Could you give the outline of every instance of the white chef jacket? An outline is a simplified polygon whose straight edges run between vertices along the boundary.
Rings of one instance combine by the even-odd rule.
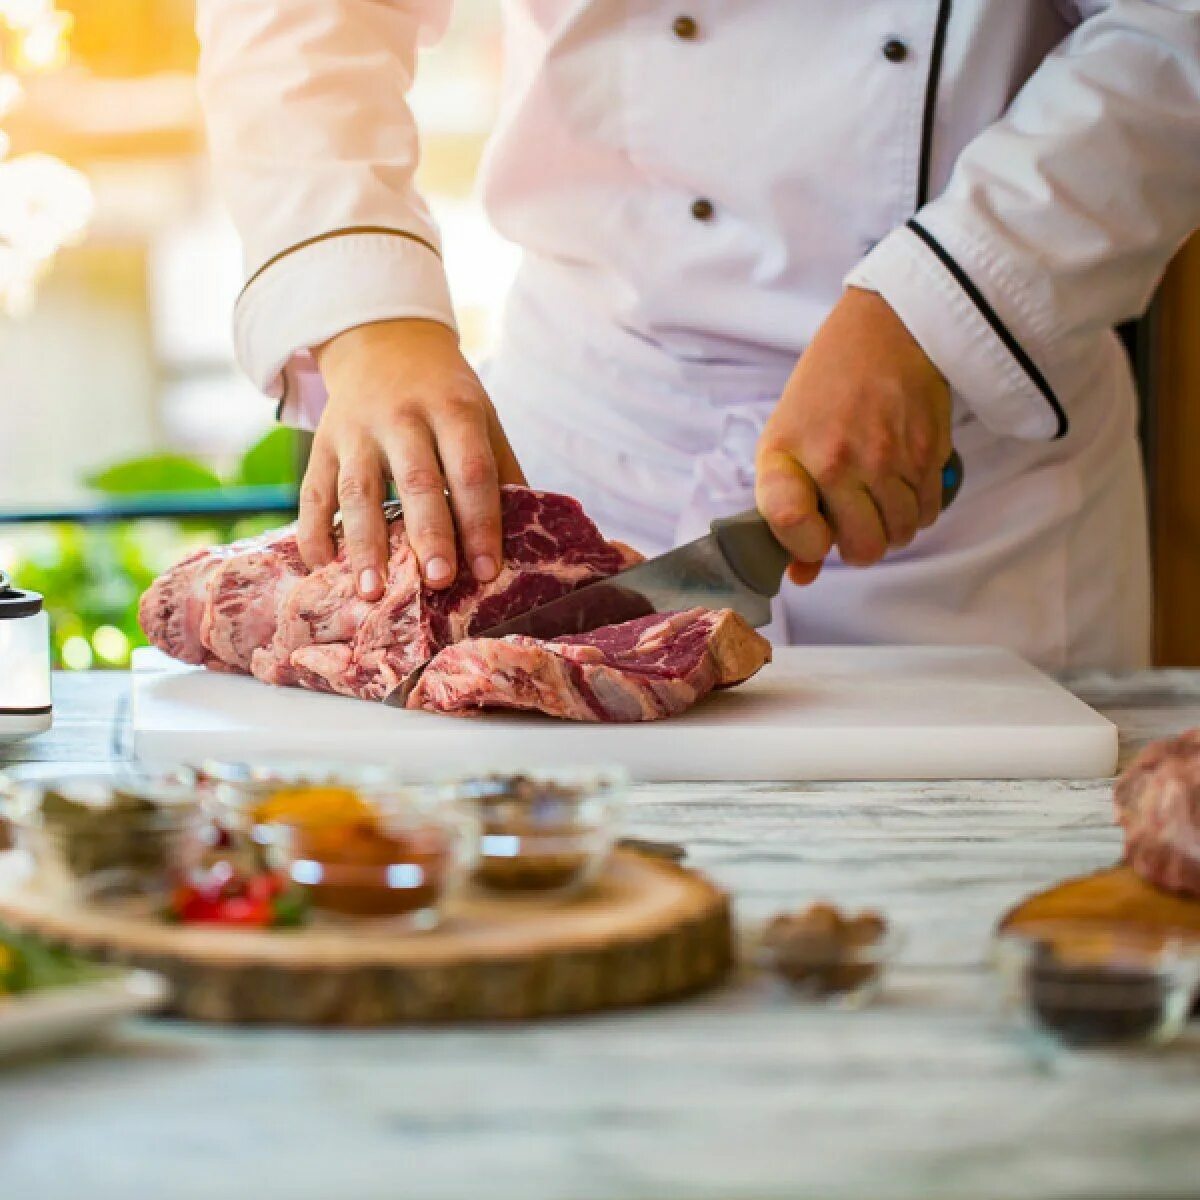
[[[701,530],[711,516],[752,503],[753,443],[797,358],[846,283],[882,293],[949,382],[968,483],[954,508],[909,548],[864,571],[832,562],[814,587],[786,590],[773,635],[804,641],[992,641],[1010,645],[1050,669],[1138,666],[1148,655],[1148,567],[1133,385],[1112,325],[1143,310],[1171,254],[1200,219],[1200,0],[509,0],[506,91],[481,182],[491,220],[525,252],[486,381],[531,483],[576,493],[606,530],[652,553]],[[348,327],[397,316],[454,321],[434,224],[412,184],[418,137],[405,102],[420,43],[437,38],[449,15],[445,0],[198,0],[202,92],[215,164],[245,244],[248,281],[234,313],[237,354],[251,378],[298,424],[312,424],[325,398],[309,349]]]

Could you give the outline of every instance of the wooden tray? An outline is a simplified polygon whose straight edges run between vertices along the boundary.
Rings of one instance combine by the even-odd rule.
[[[1042,934],[1052,939],[1056,933],[1068,934],[1081,928],[1154,941],[1164,941],[1171,938],[1200,942],[1200,901],[1171,894],[1148,885],[1126,866],[1118,866],[1063,882],[1025,900],[1006,914],[999,924],[1000,932],[1025,932]]]
[[[277,932],[172,926],[152,918],[63,905],[21,885],[16,869],[0,874],[0,920],[97,958],[148,968],[165,976],[172,985],[171,1012],[199,1020],[371,1026],[391,1023],[525,1018],[648,1004],[695,991],[724,977],[733,959],[728,897],[703,876],[674,864],[628,851],[617,851],[603,876],[585,896],[559,901],[466,895],[454,903],[438,931],[400,934],[383,923],[322,925]]]

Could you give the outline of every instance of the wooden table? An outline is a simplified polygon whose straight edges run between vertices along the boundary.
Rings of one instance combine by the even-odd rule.
[[[235,1030],[143,1021],[89,1054],[13,1067],[0,1074],[0,1194],[24,1200],[212,1200],[212,1196],[325,1200],[685,1200],[820,1198],[1194,1197],[1200,1194],[1200,1028],[1163,1053],[1050,1053],[1007,1030],[990,1009],[994,989],[985,966],[990,929],[1008,904],[1051,881],[1113,861],[1119,850],[1106,783],[984,783],[658,786],[638,789],[633,806],[633,833],[686,842],[690,858],[731,888],[744,921],[824,895],[846,905],[878,905],[909,934],[904,958],[879,1005],[858,1014],[802,1005],[751,975],[713,996],[652,1011],[521,1027],[363,1033]],[[1152,673],[1124,679],[1078,679],[1075,690],[1120,724],[1124,757],[1150,737],[1200,725],[1200,673]],[[21,748],[21,758],[45,764],[107,760],[125,676],[93,675],[59,679],[56,731]]]

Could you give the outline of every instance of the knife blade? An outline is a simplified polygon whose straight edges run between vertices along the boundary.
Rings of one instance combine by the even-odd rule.
[[[765,519],[754,509],[712,522],[709,534],[629,568],[616,575],[585,586],[472,636],[488,638],[521,635],[544,639],[580,633],[659,612],[672,612],[698,607],[734,610],[753,627],[765,626],[771,619],[771,599],[778,594],[791,554],[776,540]],[[963,463],[956,450],[943,468],[942,510],[952,503],[963,483]],[[430,660],[408,674],[383,702],[389,706],[404,707]]]

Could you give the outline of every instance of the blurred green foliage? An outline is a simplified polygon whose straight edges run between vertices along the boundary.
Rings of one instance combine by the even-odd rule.
[[[87,478],[86,482],[89,487],[103,494],[125,496],[158,492],[177,492],[219,489],[222,485],[222,479],[206,465],[188,457],[174,454],[160,454],[131,460],[116,464]]]
[[[271,431],[248,449],[241,457],[229,482],[241,486],[267,486],[294,482],[297,460],[296,434],[294,430],[279,427]]]
[[[192,549],[259,533],[279,523],[279,516],[232,519],[141,520],[102,525],[55,524],[21,535],[11,573],[20,586],[42,593],[50,616],[56,665],[76,668],[127,668],[133,647],[146,644],[137,621],[137,600],[157,575]],[[201,461],[174,454],[152,455],[116,464],[86,479],[88,487],[108,497],[169,492],[206,492],[226,486],[287,484],[295,481],[296,443],[294,431],[280,427],[271,430],[245,452],[225,478]]]

